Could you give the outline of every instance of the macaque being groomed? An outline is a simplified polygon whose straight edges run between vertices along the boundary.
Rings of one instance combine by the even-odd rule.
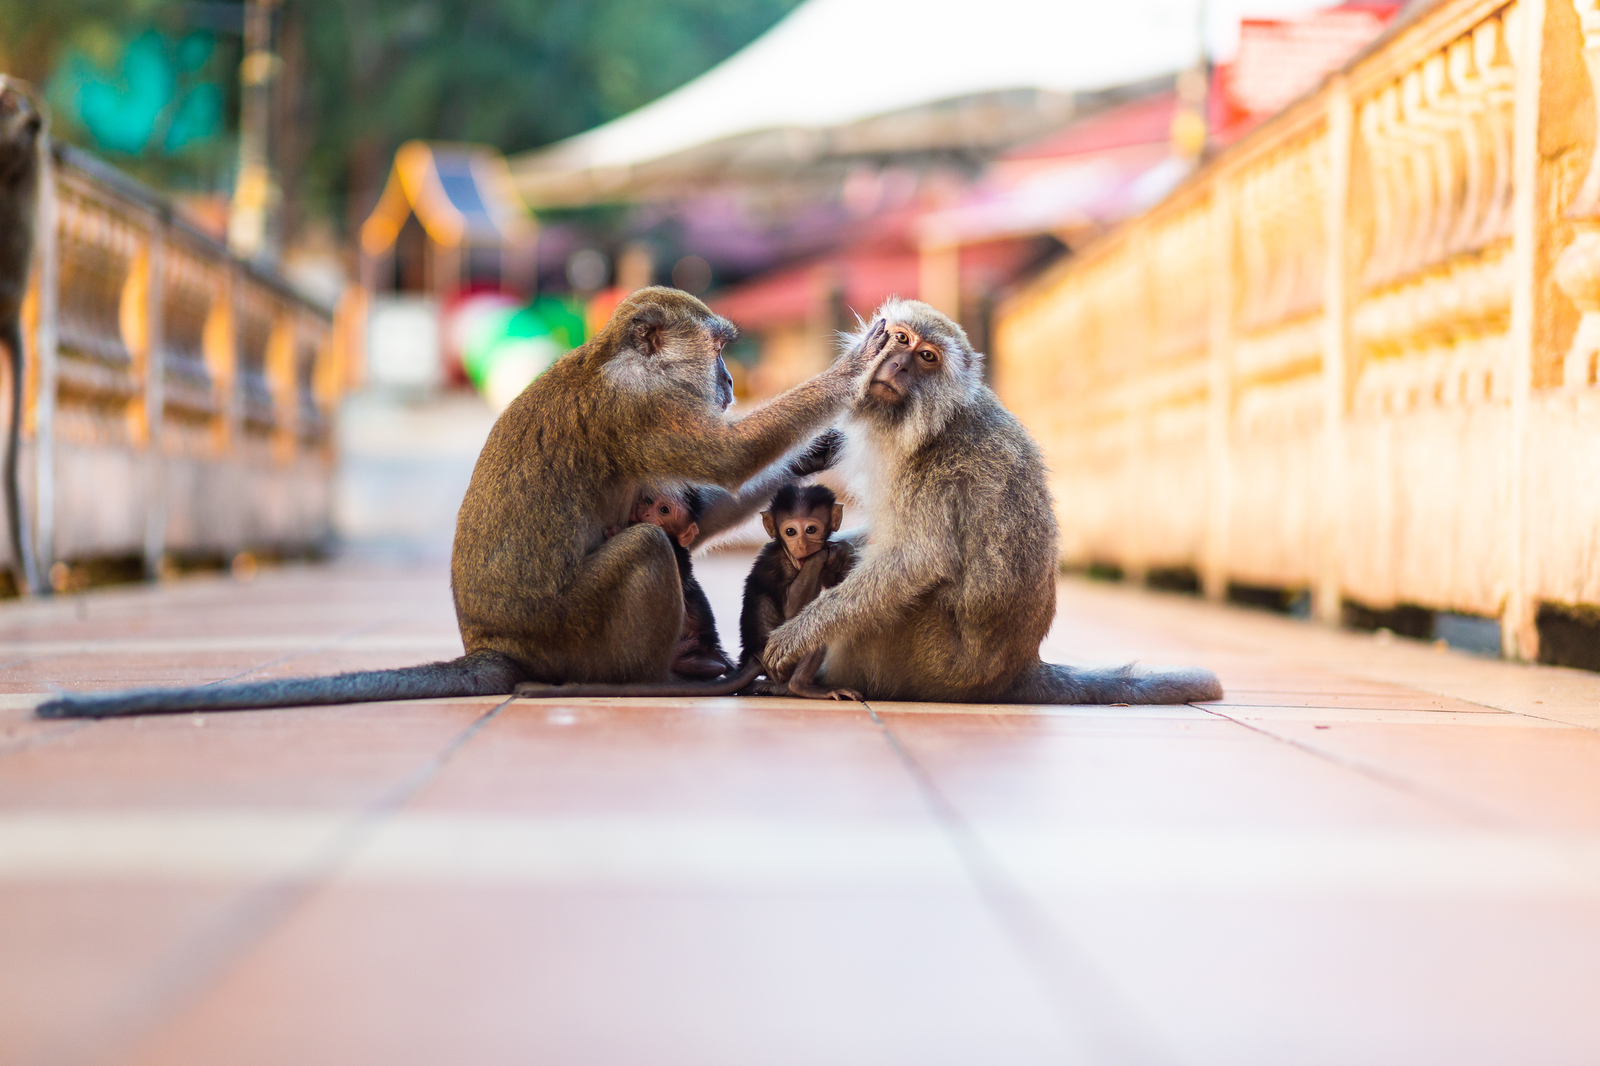
[[[812,678],[823,657],[820,649],[794,670],[787,683],[760,678],[765,669],[760,656],[772,631],[785,620],[793,617],[823,589],[834,586],[848,573],[855,555],[850,544],[829,540],[842,521],[843,509],[830,489],[817,484],[805,488],[789,485],[779,490],[761,520],[771,540],[759,552],[746,580],[741,616],[742,662],[737,674],[710,682],[631,685],[518,685],[517,695],[536,698],[725,696],[737,693],[802,696],[807,698],[860,699],[855,692],[816,685]]]
[[[698,680],[713,679],[734,671],[736,667],[721,646],[709,600],[694,574],[688,546],[699,536],[700,498],[697,489],[691,487],[681,492],[650,487],[642,491],[630,517],[630,523],[645,522],[659,526],[672,538],[684,603],[683,625],[672,666],[673,675]]]
[[[670,680],[684,617],[683,593],[671,537],[656,525],[641,523],[604,535],[626,522],[643,485],[690,482],[705,494],[698,538],[708,538],[751,515],[781,484],[829,466],[837,437],[829,432],[806,444],[844,408],[884,331],[881,327],[830,368],[732,421],[723,414],[732,399],[732,382],[720,352],[737,330],[691,295],[670,288],[645,288],[625,298],[596,337],[561,358],[527,387],[500,416],[482,450],[458,516],[452,563],[452,591],[465,655],[450,661],[397,669],[308,678],[59,697],[37,707],[42,717],[93,717],[479,695],[509,695],[519,682],[656,683]]]
[[[848,342],[873,353],[844,426],[848,439],[843,466],[863,487],[872,534],[851,573],[774,632],[761,657],[780,681],[825,647],[819,684],[855,689],[872,699],[952,702],[1172,704],[1217,699],[1223,694],[1215,674],[1202,669],[1140,674],[1131,667],[1083,670],[1041,662],[1038,651],[1056,611],[1057,526],[1041,456],[1027,431],[983,382],[982,362],[959,325],[926,304],[895,299],[883,305],[873,323],[888,322],[886,343],[872,343],[866,331]]]

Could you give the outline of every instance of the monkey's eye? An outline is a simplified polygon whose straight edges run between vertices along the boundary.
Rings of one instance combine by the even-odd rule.
[[[784,531],[784,535],[791,538],[797,535],[797,531],[795,527],[786,527]]]
[[[924,350],[918,353],[921,360],[926,364],[931,366],[937,364],[938,360],[938,356],[931,350]]]
[[[903,331],[896,331],[894,335],[896,340],[901,344],[905,344],[909,342],[909,336]]]
[[[814,524],[807,524],[805,531],[807,535],[815,535],[818,531],[818,527]]]
[[[668,516],[671,512],[671,508],[663,504],[659,509],[659,513],[663,516]]]

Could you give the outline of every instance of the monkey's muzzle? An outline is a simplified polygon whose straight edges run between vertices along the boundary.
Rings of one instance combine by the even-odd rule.
[[[892,404],[898,404],[904,400],[905,394],[891,382],[880,377],[870,382],[868,389],[869,396],[881,402]]]

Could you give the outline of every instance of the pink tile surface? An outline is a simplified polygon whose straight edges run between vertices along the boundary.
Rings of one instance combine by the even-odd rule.
[[[1600,676],[1480,660],[1169,596],[1067,581],[1046,654],[1059,661],[1205,664],[1220,672],[1229,693],[1218,705],[1128,708],[822,704],[790,700],[550,701],[449,700],[88,723],[38,722],[28,709],[51,686],[81,689],[399,666],[457,652],[445,573],[346,565],[265,569],[254,583],[205,578],[0,607],[0,1063],[813,1063],[817,1062],[1590,1063],[1600,1057],[1589,1016],[1600,979]],[[745,558],[727,554],[699,562],[731,651]]]

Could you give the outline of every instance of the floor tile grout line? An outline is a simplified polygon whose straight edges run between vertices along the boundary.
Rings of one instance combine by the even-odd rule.
[[[1444,808],[1453,814],[1474,823],[1498,829],[1515,828],[1515,824],[1509,819],[1495,811],[1484,809],[1396,773],[1318,748],[1303,741],[1282,735],[1204,705],[1190,704],[1200,710],[1269,739],[1413,797]]]
[[[1152,1048],[1133,1006],[1114,991],[1050,917],[1010,875],[922,764],[870,704],[862,699],[861,704],[927,804],[978,893],[1020,955],[1033,970],[1070,1028],[1101,1054],[1097,1062],[1146,1064],[1168,1060],[1171,1056]]]
[[[418,794],[446,764],[516,698],[509,695],[456,734],[438,751],[371,804],[355,814],[299,871],[248,889],[205,926],[148,967],[143,976],[129,983],[134,989],[123,1005],[108,1012],[115,1019],[90,1036],[84,1045],[45,1057],[40,1066],[96,1062],[120,1045],[129,1046],[158,1031],[163,1022],[178,1016],[197,991],[216,981],[330,883],[340,870],[387,818]]]

